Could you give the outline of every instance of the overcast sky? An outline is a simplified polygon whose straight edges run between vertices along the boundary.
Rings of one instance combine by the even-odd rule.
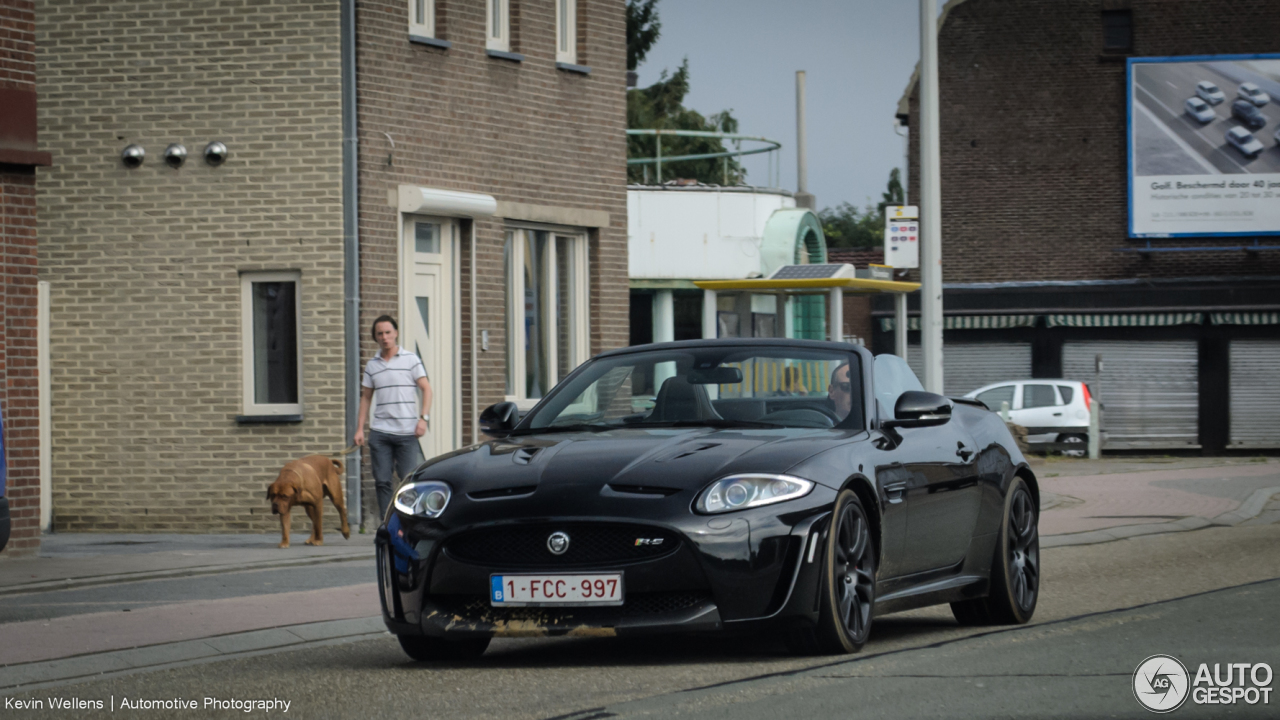
[[[796,190],[795,71],[807,71],[808,190],[816,195],[819,209],[847,201],[861,207],[871,199],[878,202],[892,168],[903,166],[904,144],[894,130],[895,107],[913,71],[919,53],[918,2],[902,0],[658,0],[662,35],[638,70],[641,87],[656,81],[663,69],[674,71],[685,56],[689,57],[691,90],[684,105],[707,115],[731,108],[742,133],[781,141],[781,187]],[[768,185],[765,155],[744,158],[750,184]]]

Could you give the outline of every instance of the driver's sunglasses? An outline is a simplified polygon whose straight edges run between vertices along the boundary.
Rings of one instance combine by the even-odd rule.
[[[835,382],[831,384],[833,388],[843,393],[850,393],[852,388],[851,382]]]

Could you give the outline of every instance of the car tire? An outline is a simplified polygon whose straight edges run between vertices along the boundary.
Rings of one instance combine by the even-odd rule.
[[[1064,456],[1071,457],[1086,457],[1088,452],[1088,439],[1086,435],[1078,434],[1071,434],[1069,435],[1063,435],[1058,438],[1058,442],[1068,446],[1061,451]]]
[[[987,597],[950,603],[953,614],[960,625],[991,625],[1024,624],[1030,620],[1037,604],[1041,573],[1038,540],[1038,509],[1024,480],[1015,477],[1008,491],[991,574],[989,593]]]
[[[404,652],[413,660],[422,662],[456,660],[474,660],[482,656],[490,642],[490,638],[459,640],[450,640],[420,636],[406,635],[398,635],[397,638]]]
[[[869,635],[874,610],[877,557],[876,542],[871,533],[871,526],[861,502],[854,492],[846,489],[837,496],[830,527],[824,547],[820,591],[819,617],[815,626],[791,629],[785,639],[791,651],[800,655],[856,653],[865,643]]]

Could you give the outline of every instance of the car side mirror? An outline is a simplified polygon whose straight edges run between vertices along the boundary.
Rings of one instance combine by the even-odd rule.
[[[944,424],[950,420],[953,404],[951,400],[938,394],[921,391],[908,391],[901,394],[895,404],[894,419],[881,422],[882,427],[889,428],[903,427],[908,428],[934,426]]]
[[[507,437],[520,421],[520,412],[518,406],[512,402],[501,402],[486,408],[481,414],[479,420],[481,433],[497,438]]]

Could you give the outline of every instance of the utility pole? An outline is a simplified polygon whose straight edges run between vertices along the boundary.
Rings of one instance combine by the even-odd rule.
[[[921,304],[921,333],[924,376],[922,382],[927,391],[941,394],[944,388],[943,367],[943,312],[942,299],[939,99],[937,57],[937,0],[920,0],[920,41],[921,48],[919,93],[921,166],[920,179],[921,246],[920,250]]]
[[[805,126],[806,122],[805,113],[806,73],[802,70],[796,72],[796,113],[797,135],[797,191],[795,198],[797,207],[816,209],[816,198],[807,191],[807,147]]]

